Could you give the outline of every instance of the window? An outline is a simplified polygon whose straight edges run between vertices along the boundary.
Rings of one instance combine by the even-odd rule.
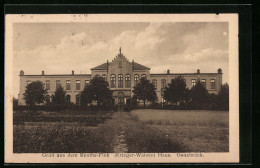
[[[142,73],[141,78],[146,78],[146,76],[147,75],[143,74]]]
[[[46,104],[49,104],[50,102],[50,95],[46,95],[45,99],[46,97]]]
[[[111,85],[111,88],[115,88],[116,86],[116,75],[112,74],[111,77],[110,81]]]
[[[118,87],[121,88],[123,87],[123,76],[124,75],[120,74],[118,76]]]
[[[71,90],[71,82],[72,81],[68,80],[66,82],[66,90]]]
[[[122,68],[122,63],[123,62],[119,61],[119,68]]]
[[[76,96],[76,104],[79,105],[80,103],[80,95],[78,93]]]
[[[102,77],[106,82],[107,80],[107,75],[105,74],[103,74]]]
[[[157,87],[157,81],[158,80],[154,79],[152,80],[152,84],[153,84],[156,89]]]
[[[139,82],[139,75],[137,74],[135,75],[134,76],[134,86],[136,86]]]
[[[50,81],[48,79],[46,82],[46,90],[50,90]]]
[[[163,90],[166,86],[166,81],[167,80],[163,79],[161,81],[161,87]]]
[[[66,98],[66,103],[70,103],[71,101],[71,96],[70,95],[66,95],[65,100]]]
[[[206,89],[206,79],[201,79],[201,83]]]
[[[61,84],[60,80],[57,80],[56,83],[56,88],[57,90],[60,86],[61,88]]]
[[[101,76],[97,74],[94,76],[99,78]]]
[[[89,84],[89,80],[85,80],[85,86],[88,86]]]
[[[27,85],[29,85],[31,82],[32,81],[27,81]]]
[[[195,86],[196,84],[196,79],[192,79],[191,82],[192,86]]]
[[[77,80],[76,83],[76,90],[80,90],[80,80]]]
[[[130,88],[131,86],[131,76],[130,75],[126,75],[125,80],[126,80],[126,84],[125,84],[127,88]]]
[[[215,89],[215,79],[211,79],[211,89]]]

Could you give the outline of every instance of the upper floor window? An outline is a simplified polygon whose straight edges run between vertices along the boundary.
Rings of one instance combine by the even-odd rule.
[[[123,87],[123,76],[124,75],[120,74],[118,76],[118,87],[121,88]]]
[[[130,75],[126,75],[125,80],[126,80],[126,84],[125,84],[127,88],[130,88],[131,86],[131,76]]]
[[[142,73],[141,78],[146,78],[146,76],[147,75],[143,74]]]
[[[215,79],[211,79],[211,89],[215,89],[216,85],[215,87]]]
[[[48,79],[46,82],[46,87],[45,85],[46,89],[46,90],[50,90],[50,81]]]
[[[135,75],[134,76],[134,86],[136,86],[139,82],[139,75],[137,74]]]
[[[201,83],[206,89],[206,79],[201,79]]]
[[[31,82],[32,81],[27,81],[27,85],[29,85]]]
[[[153,84],[156,89],[157,87],[157,81],[158,80],[154,79],[152,80],[152,84]]]
[[[163,79],[161,81],[161,87],[163,90],[166,86],[166,81],[167,80]]]
[[[71,90],[71,82],[72,81],[68,80],[66,82],[66,90]]]
[[[60,80],[56,80],[56,88],[57,90],[60,86],[61,88],[61,84]]]
[[[119,61],[119,68],[122,68],[122,61]]]
[[[116,75],[112,74],[111,77],[110,81],[111,87],[111,88],[115,88],[116,86]]]
[[[89,80],[85,80],[85,86],[89,85]]]
[[[105,74],[103,74],[102,77],[106,82],[107,80],[107,75]]]
[[[100,75],[96,74],[95,77],[100,77]]]
[[[80,90],[80,80],[77,80],[76,83],[76,90]]]
[[[196,84],[196,79],[192,79],[191,82],[192,86],[195,86]]]

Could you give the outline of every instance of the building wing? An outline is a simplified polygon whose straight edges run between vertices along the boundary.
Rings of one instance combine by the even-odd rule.
[[[142,65],[135,62],[133,62],[133,70],[149,70],[151,69],[147,67]]]

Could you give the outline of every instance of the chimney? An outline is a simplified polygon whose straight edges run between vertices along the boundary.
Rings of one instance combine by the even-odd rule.
[[[42,75],[44,75],[44,71],[42,71]]]
[[[72,70],[72,75],[74,75],[74,70]]]
[[[170,74],[170,70],[168,68],[167,73],[168,74]]]
[[[24,75],[24,71],[22,69],[20,72],[20,76],[23,76]]]
[[[200,69],[197,69],[197,74],[200,74]]]
[[[219,75],[220,74],[222,74],[222,69],[220,67],[218,70]]]

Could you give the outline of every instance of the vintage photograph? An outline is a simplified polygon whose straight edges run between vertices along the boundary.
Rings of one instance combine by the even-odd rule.
[[[230,153],[231,136],[230,122],[235,122],[230,118],[234,114],[238,115],[238,111],[230,112],[230,87],[232,83],[230,76],[236,70],[230,69],[231,59],[230,24],[228,20],[196,21],[152,20],[148,19],[121,21],[115,19],[110,21],[104,20],[91,21],[88,15],[73,15],[81,21],[66,22],[54,21],[35,21],[33,17],[16,15],[32,21],[26,22],[12,22],[12,34],[11,38],[12,54],[7,56],[12,57],[12,71],[11,75],[12,91],[11,117],[12,123],[12,135],[11,152],[18,155],[29,154],[37,154],[43,158],[55,157],[71,157],[98,157],[109,158],[112,152],[114,158],[125,158],[146,157],[151,160],[161,157],[165,159],[173,157],[205,157],[209,154],[216,153]]]

